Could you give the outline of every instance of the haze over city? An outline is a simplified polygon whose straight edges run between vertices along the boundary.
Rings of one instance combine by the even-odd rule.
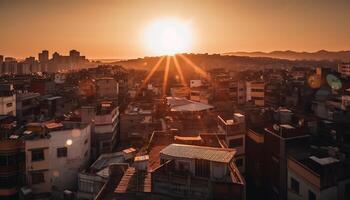
[[[0,200],[350,200],[350,0],[93,0],[0,0]]]
[[[235,51],[262,51],[267,52],[277,50],[316,51],[323,49],[336,51],[348,49],[350,45],[349,34],[350,36],[349,13],[350,2],[346,0],[330,0],[310,1],[296,0],[290,1],[268,0],[221,0],[217,1],[201,0],[172,1],[166,0],[102,0],[98,1],[86,0],[67,1],[43,0],[32,1],[20,0],[1,0],[0,5],[0,53],[18,58],[24,58],[45,49],[51,52],[57,51],[62,54],[73,48],[78,49],[89,58],[104,58],[117,59],[134,58],[161,54],[161,52],[150,49],[146,30],[155,23],[162,21],[176,21],[181,26],[185,26],[189,36],[184,52],[205,53],[223,53]]]

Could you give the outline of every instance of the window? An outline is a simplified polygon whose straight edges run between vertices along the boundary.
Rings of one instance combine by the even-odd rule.
[[[316,196],[314,192],[313,194],[313,192],[309,190],[308,193],[308,199],[311,200],[316,200]]]
[[[63,147],[61,148],[57,148],[57,157],[67,157],[67,147]]]
[[[39,161],[44,160],[44,149],[35,149],[34,151],[33,149],[31,153],[32,157],[32,161]]]
[[[243,138],[236,138],[238,139],[233,139],[229,141],[229,147],[232,148],[239,147],[243,145]]]
[[[8,107],[12,107],[13,104],[11,103],[7,103],[6,106]]]
[[[88,143],[88,139],[85,139],[84,144],[87,144]]]
[[[37,184],[45,182],[44,175],[44,173],[42,172],[32,172],[31,176],[32,178],[32,184]]]
[[[293,178],[291,178],[291,189],[298,194],[299,194],[299,182]]]

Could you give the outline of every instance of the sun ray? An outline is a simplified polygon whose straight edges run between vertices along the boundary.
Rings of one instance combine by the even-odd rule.
[[[206,72],[195,64],[189,59],[184,55],[183,54],[179,54],[180,57],[192,67],[195,71],[195,72],[199,74],[204,78],[209,81],[210,81],[210,79]]]
[[[168,79],[169,71],[170,60],[170,56],[167,56],[165,69],[164,73],[163,86],[163,96],[166,96],[167,88]]]
[[[143,89],[145,87],[146,87],[147,84],[150,79],[159,67],[162,62],[164,59],[164,57],[162,56],[148,73],[141,86],[137,91],[136,94],[137,97]]]
[[[180,82],[181,80],[182,85],[187,86],[187,83],[185,79],[181,68],[176,57],[176,55],[172,56],[175,66],[176,69],[180,77]]]
[[[141,88],[145,87],[148,82],[155,72],[157,70],[164,59],[163,55],[157,62],[155,66],[154,64],[154,66],[149,72],[142,85]]]

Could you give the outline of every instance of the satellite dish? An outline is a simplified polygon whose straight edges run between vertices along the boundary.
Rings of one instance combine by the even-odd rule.
[[[340,79],[334,75],[332,74],[328,74],[326,78],[328,84],[332,89],[337,90],[341,89],[342,85],[342,83]]]

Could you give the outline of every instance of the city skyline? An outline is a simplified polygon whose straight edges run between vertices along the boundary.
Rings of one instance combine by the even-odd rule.
[[[323,49],[336,51],[341,50],[347,50],[350,42],[347,38],[350,33],[348,18],[350,14],[347,10],[350,2],[344,1],[318,1],[317,5],[311,1],[293,1],[285,2],[270,0],[262,2],[258,1],[182,1],[178,2],[164,1],[82,1],[67,2],[47,1],[5,1],[0,1],[0,24],[3,28],[0,34],[0,54],[18,58],[23,58],[35,55],[43,49],[49,50],[51,56],[54,51],[64,54],[72,49],[77,49],[89,58],[96,59],[125,59],[156,55],[160,55],[160,52],[152,52],[146,44],[145,30],[156,21],[174,19],[186,23],[191,33],[191,39],[189,47],[184,52],[205,53],[223,53],[235,51],[261,51],[268,52],[276,50],[289,50],[314,52]]]

